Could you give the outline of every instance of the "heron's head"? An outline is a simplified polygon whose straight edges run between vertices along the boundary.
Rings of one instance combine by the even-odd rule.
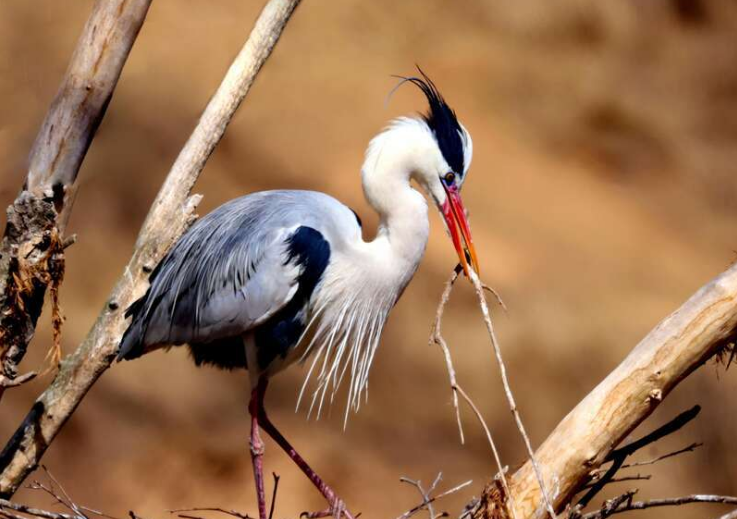
[[[410,82],[419,88],[425,95],[429,104],[428,112],[422,116],[422,120],[427,127],[432,138],[429,146],[425,148],[421,165],[413,171],[412,176],[431,197],[442,215],[464,271],[468,276],[468,267],[469,261],[478,274],[479,268],[466,211],[460,195],[460,191],[469,169],[473,152],[472,140],[468,132],[458,120],[454,111],[449,107],[433,82],[420,70],[421,77],[411,77],[403,78],[403,82]]]

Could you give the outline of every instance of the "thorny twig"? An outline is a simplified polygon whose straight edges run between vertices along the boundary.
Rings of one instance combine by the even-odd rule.
[[[453,394],[453,401],[462,444],[464,443],[464,436],[458,401],[458,395],[460,394],[472,410],[482,426],[484,430],[498,468],[498,473],[506,495],[510,502],[510,507],[513,518],[517,519],[513,499],[509,490],[504,467],[489,428],[479,410],[472,400],[457,382],[455,370],[449,348],[441,334],[441,324],[445,307],[449,299],[453,286],[461,271],[459,264],[452,273],[443,292],[436,314],[436,318],[431,337],[431,344],[435,343],[442,349],[446,363],[451,387]],[[494,294],[498,296],[493,289],[487,288]],[[499,301],[502,306],[502,301],[499,297]]]
[[[476,291],[483,316],[499,367],[503,385],[510,409],[514,417],[518,430],[523,438],[528,455],[533,467],[545,504],[546,509],[552,518],[557,518],[549,495],[545,483],[540,467],[535,457],[529,437],[522,422],[509,382],[502,356],[500,347],[494,330],[486,300],[484,294],[484,287],[473,269],[469,269],[469,277]]]
[[[472,479],[435,496],[429,497],[425,499],[423,495],[423,502],[397,517],[396,519],[408,519],[420,511],[436,501],[446,496],[456,492],[468,486],[472,483]]]

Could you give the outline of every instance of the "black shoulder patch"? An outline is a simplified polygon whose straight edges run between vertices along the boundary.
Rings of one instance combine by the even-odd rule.
[[[300,226],[287,240],[288,254],[285,265],[295,260],[303,269],[297,280],[299,284],[295,299],[302,298],[308,299],[315,288],[328,264],[330,256],[330,246],[319,231],[307,226]]]
[[[294,297],[280,310],[265,323],[255,329],[254,335],[257,352],[257,361],[261,369],[265,369],[278,356],[285,357],[290,349],[296,345],[305,329],[305,308],[309,299],[327,267],[330,257],[330,246],[319,231],[307,226],[301,226],[286,240],[288,253],[285,265],[295,260],[303,268],[297,279],[298,287]]]

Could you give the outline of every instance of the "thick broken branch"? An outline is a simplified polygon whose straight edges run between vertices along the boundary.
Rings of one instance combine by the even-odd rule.
[[[56,378],[38,399],[21,425],[0,455],[0,497],[10,497],[30,472],[36,468],[43,453],[93,384],[110,365],[115,356],[120,338],[126,326],[123,310],[145,291],[149,274],[170,247],[194,220],[194,211],[200,199],[198,195],[190,196],[191,189],[238,107],[248,92],[258,72],[272,51],[299,0],[270,0],[262,11],[248,40],[234,61],[217,91],[207,106],[196,127],[174,164],[153,204],[139,235],[133,255],[91,331],[78,349],[63,360]]]
[[[64,273],[64,249],[61,238],[71,207],[75,181],[81,164],[105,112],[127,57],[146,16],[151,0],[105,0],[96,3],[79,40],[61,85],[40,129],[29,157],[29,167],[22,192],[7,211],[7,222],[0,253],[0,367],[0,377],[12,382],[17,375],[18,367],[35,332],[35,327],[41,312],[46,289],[50,288],[53,298],[52,305],[56,347],[59,343],[58,332],[61,320],[58,307],[57,292]],[[11,384],[0,385],[0,397],[4,388]]]
[[[678,383],[734,339],[737,327],[737,264],[700,289],[680,308],[664,320],[641,341],[620,365],[568,414],[537,451],[535,455],[543,473],[547,487],[556,491],[552,497],[556,510],[561,510],[589,479],[589,474],[607,460],[613,449],[660,404],[663,399]],[[542,517],[546,514],[540,490],[532,465],[528,462],[511,477],[510,488],[520,517]]]

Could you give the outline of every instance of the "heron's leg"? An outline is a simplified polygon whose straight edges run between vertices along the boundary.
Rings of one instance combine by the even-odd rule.
[[[257,494],[259,514],[259,519],[267,519],[263,474],[263,461],[264,445],[260,437],[258,421],[258,417],[260,412],[260,407],[263,401],[263,391],[265,391],[266,382],[263,383],[263,390],[260,390],[261,382],[253,389],[249,403],[249,412],[251,416],[251,427],[250,448]]]
[[[260,378],[255,391],[258,401],[257,408],[259,412],[258,417],[258,423],[290,457],[311,481],[329,503],[329,509],[313,514],[305,514],[310,518],[326,517],[331,515],[338,519],[343,515],[349,519],[354,519],[352,515],[347,511],[344,503],[335,493],[317,474],[306,462],[277,429],[270,420],[267,415],[264,408],[263,401],[268,380],[264,377]]]

